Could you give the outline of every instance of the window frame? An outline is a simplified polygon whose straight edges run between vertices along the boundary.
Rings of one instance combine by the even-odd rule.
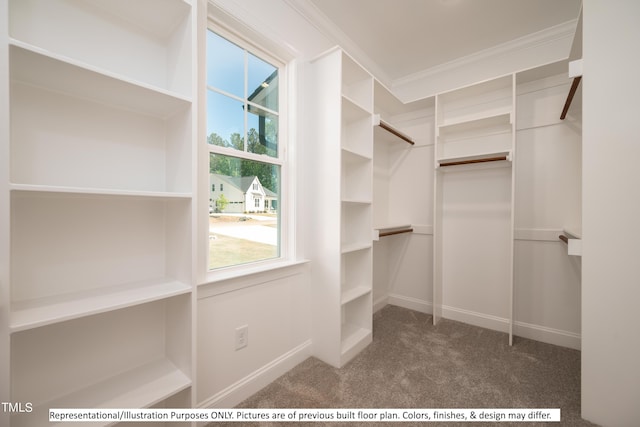
[[[290,264],[294,256],[293,240],[291,236],[294,228],[292,210],[294,198],[290,190],[290,165],[288,145],[290,132],[289,109],[290,75],[291,65],[273,53],[226,27],[209,16],[201,53],[206,57],[206,36],[210,30],[253,55],[277,68],[279,81],[278,88],[278,141],[277,156],[273,157],[265,154],[258,154],[247,151],[248,147],[245,134],[244,151],[207,143],[207,104],[206,100],[209,89],[206,79],[206,59],[200,69],[201,80],[199,92],[202,99],[199,104],[202,111],[200,125],[202,136],[198,141],[199,164],[202,170],[199,188],[207,190],[199,192],[204,201],[207,209],[199,209],[199,213],[203,215],[199,235],[202,240],[201,249],[201,283],[209,283],[254,273],[258,270],[269,270]],[[209,227],[209,168],[211,153],[252,161],[270,164],[280,168],[280,185],[278,198],[279,230],[278,240],[279,256],[241,264],[209,269],[209,247],[208,243]],[[260,106],[264,111],[272,111],[267,108]],[[245,117],[245,133],[247,123]],[[217,93],[225,93],[218,90]]]

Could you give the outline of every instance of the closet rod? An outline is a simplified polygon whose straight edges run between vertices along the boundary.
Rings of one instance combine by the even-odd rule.
[[[409,137],[394,128],[388,124],[380,120],[379,126],[389,132],[405,141],[410,144],[413,145],[415,144],[413,140]]]
[[[497,161],[503,161],[507,160],[507,156],[501,156],[499,157],[495,157],[476,159],[456,161],[445,162],[440,164],[441,167],[448,166],[460,165],[480,163],[490,162]]]
[[[413,232],[413,228],[409,228],[407,229],[395,230],[391,231],[381,232],[379,234],[380,237],[382,237],[400,234],[404,233],[408,233]]]
[[[581,80],[582,76],[579,76],[574,78],[573,82],[564,105],[564,107],[560,117],[561,120],[564,120],[567,114],[572,101],[579,84]]]
[[[559,235],[559,239],[565,243],[568,244],[568,237],[564,235]]]

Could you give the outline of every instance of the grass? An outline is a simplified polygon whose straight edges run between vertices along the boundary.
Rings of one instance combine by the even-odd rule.
[[[278,257],[277,247],[275,246],[221,235],[217,235],[217,238],[209,240],[209,268],[211,269],[236,265]]]

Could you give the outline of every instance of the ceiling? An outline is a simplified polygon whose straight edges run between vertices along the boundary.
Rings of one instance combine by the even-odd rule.
[[[372,61],[388,80],[393,81],[514,40],[577,19],[580,11],[581,0],[307,0],[324,20],[328,20],[340,39],[358,47],[359,51]]]

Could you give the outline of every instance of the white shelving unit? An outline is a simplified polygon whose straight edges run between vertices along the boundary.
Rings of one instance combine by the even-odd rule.
[[[2,187],[11,221],[0,225],[8,239],[9,271],[0,280],[8,302],[8,328],[4,340],[10,344],[9,361],[1,366],[3,378],[11,378],[8,400],[34,403],[36,411],[11,417],[11,425],[48,425],[47,407],[150,407],[170,398],[173,405],[191,406],[191,360],[194,215],[195,138],[194,83],[196,5],[184,0],[124,1],[4,0],[1,5],[8,12],[7,59],[10,124],[1,141],[6,141],[8,182]]]
[[[313,335],[318,357],[335,366],[342,366],[372,341],[372,210],[373,188],[373,131],[372,127],[373,79],[361,66],[336,47],[309,63],[314,76],[313,98],[318,109],[313,116],[313,126],[318,139],[313,142],[314,161],[319,162],[328,173],[314,181],[314,194],[319,199],[317,214],[322,216],[323,230],[315,230],[314,247],[318,268],[313,277],[313,295],[315,303]],[[338,168],[339,174],[329,172]]]
[[[429,104],[428,100],[406,105],[397,98],[384,86],[376,80],[374,87],[374,114],[373,119],[374,141],[374,234],[376,240],[388,232],[406,231],[411,229],[411,223],[405,223],[406,219],[397,219],[390,212],[390,183],[394,174],[412,152],[415,142],[414,138],[399,128],[395,123],[396,117],[413,113],[417,110],[423,109]],[[406,181],[402,187],[411,188],[411,184]]]
[[[382,193],[388,193],[389,177],[390,171],[389,158],[395,154],[395,157],[406,155],[414,144],[413,139],[388,122],[383,120],[380,114],[375,114],[373,119],[374,135],[374,164],[375,162],[374,174],[376,181],[376,191],[378,195]],[[400,224],[392,223],[386,209],[381,208],[388,204],[389,200],[376,200],[374,208],[374,240],[378,240],[382,237],[399,234],[409,233],[413,231],[411,224]],[[386,199],[387,195],[382,196]]]
[[[376,81],[374,85],[374,157],[373,222],[374,226],[373,269],[373,294],[374,310],[379,310],[389,303],[401,305],[409,299],[414,301],[421,297],[421,292],[427,293],[428,282],[424,278],[428,275],[427,264],[421,258],[431,251],[431,236],[424,231],[432,227],[423,225],[430,222],[430,188],[431,168],[423,166],[432,162],[433,146],[431,142],[433,114],[433,97],[405,104],[380,82]],[[394,298],[408,288],[416,291],[405,295],[411,298],[401,301]]]
[[[436,106],[434,173],[434,235],[433,318],[435,324],[443,314],[443,291],[460,299],[456,304],[471,312],[481,311],[473,306],[478,300],[490,298],[501,302],[484,304],[483,307],[493,307],[495,317],[508,318],[509,343],[512,343],[513,321],[514,178],[515,132],[515,75],[509,75],[437,95]],[[481,289],[481,292],[458,292],[458,289]]]

